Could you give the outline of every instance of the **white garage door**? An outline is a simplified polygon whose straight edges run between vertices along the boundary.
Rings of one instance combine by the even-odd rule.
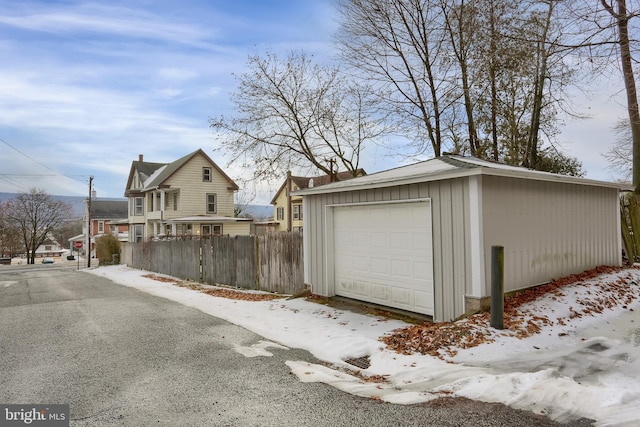
[[[333,214],[335,291],[337,295],[430,315],[434,314],[431,208],[429,200],[419,202],[345,206],[335,206]]]

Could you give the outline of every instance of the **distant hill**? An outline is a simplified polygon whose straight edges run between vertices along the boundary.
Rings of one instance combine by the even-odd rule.
[[[257,221],[263,221],[273,217],[274,213],[274,208],[270,205],[247,205],[243,208],[249,215]]]
[[[71,204],[74,217],[82,218],[84,214],[85,202],[87,198],[80,196],[71,196],[51,195],[52,198]],[[246,212],[253,218],[257,220],[265,220],[273,216],[273,207],[269,205],[247,205],[245,208]],[[3,203],[16,197],[18,193],[8,193],[0,192],[0,203]],[[124,201],[128,199],[124,198],[97,198],[93,200],[107,200]]]
[[[84,214],[85,204],[87,197],[79,196],[50,195],[53,199],[68,203],[72,206],[72,210],[73,216],[78,218],[82,218]],[[19,194],[15,193],[8,193],[0,192],[0,202],[4,203],[5,201],[10,200],[14,198]],[[98,198],[95,200],[119,200],[123,201],[127,199],[123,198]]]

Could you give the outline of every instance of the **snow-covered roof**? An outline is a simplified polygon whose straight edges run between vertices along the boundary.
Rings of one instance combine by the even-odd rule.
[[[291,192],[296,195],[308,195],[360,190],[442,180],[467,176],[480,175],[502,176],[517,178],[613,188],[624,190],[632,190],[630,186],[620,183],[615,183],[588,179],[539,171],[482,160],[476,158],[453,155],[446,155],[437,158],[368,175],[312,188]]]

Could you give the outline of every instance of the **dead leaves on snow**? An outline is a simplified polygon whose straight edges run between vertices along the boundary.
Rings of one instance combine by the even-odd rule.
[[[212,288],[189,282],[178,281],[175,279],[165,277],[152,274],[147,274],[141,277],[143,277],[167,283],[172,283],[179,287],[183,287],[201,292],[212,296],[230,299],[248,301],[265,301],[285,298],[285,295],[280,295],[264,293],[246,292],[223,288]]]
[[[466,349],[494,341],[499,334],[506,334],[522,339],[539,333],[546,326],[553,326],[555,322],[560,325],[565,326],[573,319],[596,314],[619,307],[627,308],[640,294],[640,290],[629,273],[615,280],[607,280],[601,279],[590,285],[583,295],[575,299],[577,306],[569,308],[569,314],[565,317],[557,317],[553,320],[550,319],[551,312],[535,313],[522,306],[547,296],[556,301],[562,301],[564,297],[578,290],[569,285],[581,285],[586,281],[593,280],[605,274],[621,272],[623,268],[613,267],[599,267],[592,270],[562,278],[540,286],[526,290],[505,298],[504,313],[504,333],[490,327],[490,313],[480,313],[455,322],[431,323],[411,326],[393,331],[390,335],[383,336],[381,340],[391,349],[403,354],[421,353],[443,358],[447,356],[452,357],[457,354],[457,349]]]

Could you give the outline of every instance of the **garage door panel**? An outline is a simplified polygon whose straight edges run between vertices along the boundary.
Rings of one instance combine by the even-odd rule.
[[[389,291],[388,286],[375,283],[371,283],[371,295],[373,299],[380,301],[385,301],[388,299],[388,295]]]
[[[336,286],[336,294],[340,295],[427,314],[433,315],[433,277],[431,215],[430,203],[424,201],[415,203],[407,203],[349,206],[338,206],[334,208],[333,218],[334,230],[334,274]]]
[[[391,262],[391,275],[396,276],[403,278],[408,278],[412,277],[411,266],[411,262],[407,260],[393,259]]]
[[[376,248],[382,249],[388,247],[388,233],[384,232],[371,232],[371,247]]]
[[[384,258],[372,258],[371,271],[374,274],[389,275],[390,271],[389,264],[389,260]]]
[[[369,273],[371,272],[370,265],[370,258],[361,256],[357,256],[353,257],[353,272],[357,274],[358,273]]]
[[[407,232],[390,232],[390,243],[389,248],[395,250],[411,250],[413,245],[413,240],[411,234]]]
[[[432,292],[424,292],[418,291],[414,293],[415,302],[415,306],[420,308],[425,311],[429,311],[433,312],[434,306],[434,296]]]
[[[413,292],[408,289],[394,287],[391,294],[393,303],[407,307],[411,306],[411,299]]]

